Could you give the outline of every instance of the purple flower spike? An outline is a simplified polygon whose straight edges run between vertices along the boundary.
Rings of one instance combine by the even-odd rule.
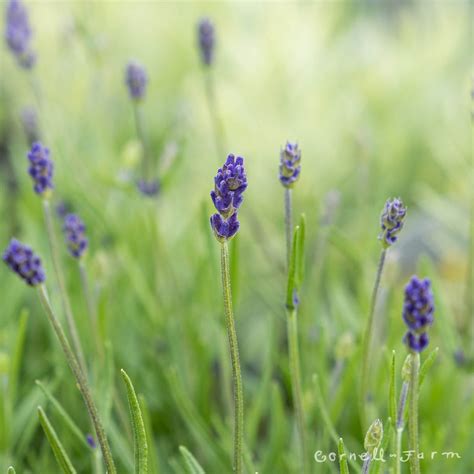
[[[80,258],[86,250],[88,245],[88,240],[85,235],[86,228],[82,220],[75,214],[68,214],[64,219],[64,224],[63,229],[65,234],[67,246],[69,251],[72,256],[76,258]]]
[[[397,241],[399,232],[402,230],[407,210],[400,198],[396,198],[392,199],[388,199],[382,212],[380,222],[382,231],[378,238],[381,240],[383,247],[388,248]]]
[[[202,18],[198,24],[198,40],[201,57],[203,64],[207,66],[211,65],[213,61],[215,42],[215,29],[213,24],[209,18]]]
[[[433,294],[431,288],[431,283],[429,279],[420,280],[417,276],[413,276],[405,288],[405,298],[403,310],[403,319],[408,328],[408,331],[405,336],[404,341],[411,350],[419,352],[425,349],[429,341],[427,330],[434,322],[433,314],[434,310]]]
[[[296,143],[294,144],[287,142],[286,147],[280,151],[280,159],[279,178],[283,186],[288,188],[292,187],[299,177],[301,170],[301,151]]]
[[[145,180],[139,180],[137,184],[138,189],[144,196],[151,197],[156,196],[159,192],[160,188],[158,180],[147,181]]]
[[[136,62],[132,61],[127,65],[126,72],[126,76],[125,80],[129,90],[130,97],[135,100],[140,100],[144,97],[148,80],[147,74],[143,66],[142,66]]]
[[[27,156],[30,162],[29,173],[34,181],[34,189],[37,194],[44,196],[48,194],[54,187],[52,182],[53,172],[53,163],[50,157],[50,151],[39,142],[35,142]]]
[[[8,46],[16,58],[20,66],[26,69],[31,69],[34,65],[36,61],[36,55],[31,49],[31,44],[32,33],[26,8],[20,0],[10,0],[7,6],[6,15],[6,25],[5,38]]]
[[[39,285],[45,281],[45,275],[40,258],[36,255],[34,253],[31,248],[23,244],[16,239],[12,239],[9,244],[3,255],[3,260],[11,270],[18,274],[28,285],[33,286]]]
[[[239,229],[239,223],[237,215],[237,211],[243,200],[243,193],[247,187],[247,180],[244,165],[244,161],[242,157],[236,157],[232,154],[230,154],[222,168],[219,169],[215,178],[215,188],[210,194],[215,207],[218,212],[211,217],[210,221],[216,237],[220,241],[228,240],[233,237]]]

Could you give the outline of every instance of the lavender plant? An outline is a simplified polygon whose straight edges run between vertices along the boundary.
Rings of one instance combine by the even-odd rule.
[[[137,181],[137,189],[145,196],[152,197],[157,195],[159,191],[159,183],[155,178],[151,178],[151,173],[150,152],[144,129],[142,106],[142,102],[145,96],[148,82],[148,76],[144,67],[135,61],[130,61],[126,67],[125,78],[125,82],[128,88],[129,95],[133,103],[134,118],[137,136],[142,148],[141,178]]]
[[[292,188],[298,179],[301,171],[301,152],[297,144],[287,143],[285,148],[281,150],[280,157],[279,178],[281,183],[285,188],[285,220],[288,282],[287,289],[286,308],[289,358],[293,400],[297,424],[301,464],[303,471],[307,471],[305,425],[303,408],[298,336],[297,310],[299,302],[298,292],[303,273],[305,226],[305,220],[303,215],[300,224],[293,233],[292,210]]]
[[[213,204],[218,212],[212,215],[210,219],[210,224],[216,238],[221,243],[221,272],[224,306],[233,377],[234,411],[234,446],[233,469],[237,474],[242,474],[242,454],[244,423],[244,407],[242,381],[238,343],[232,306],[232,299],[230,275],[230,265],[228,247],[228,241],[234,237],[238,230],[240,225],[237,212],[243,200],[243,193],[247,187],[247,179],[244,164],[244,158],[230,154],[222,167],[218,169],[214,182],[214,190],[210,193]]]
[[[369,472],[370,466],[381,444],[383,437],[383,424],[380,419],[376,419],[371,425],[368,430],[365,437],[364,444],[364,449],[366,450],[366,454],[364,462],[362,469],[362,474],[368,474]]]
[[[410,457],[411,474],[420,474],[419,455],[418,426],[418,408],[419,386],[420,364],[420,353],[429,345],[429,338],[427,332],[428,328],[433,324],[434,303],[430,280],[426,278],[422,280],[415,276],[413,276],[405,288],[405,297],[403,309],[403,320],[407,326],[408,330],[404,337],[404,341],[410,353],[409,410],[409,434],[410,448],[414,454]]]
[[[370,349],[374,325],[374,318],[378,292],[382,275],[386,254],[388,250],[398,239],[398,235],[403,227],[407,210],[400,198],[393,198],[386,201],[384,208],[381,214],[380,221],[381,232],[378,239],[381,241],[382,249],[380,256],[374,285],[371,300],[369,314],[363,335],[362,350],[362,360],[361,373],[359,383],[359,411],[362,428],[366,425],[366,399],[369,388],[369,377]]]
[[[50,323],[58,339],[69,366],[76,380],[79,389],[82,395],[98,438],[108,473],[115,474],[116,470],[107,439],[98,411],[92,397],[87,380],[71,347],[60,322],[56,317],[50,302],[45,284],[46,276],[42,264],[41,259],[35,254],[31,248],[13,238],[3,254],[3,259],[7,266],[30,286],[36,288],[42,305],[48,317]]]
[[[20,66],[25,69],[32,69],[36,61],[36,54],[33,50],[31,45],[32,35],[32,31],[27,10],[23,3],[19,0],[11,0],[7,3],[6,14],[5,38],[8,46]]]
[[[34,186],[34,191],[42,198],[44,215],[46,224],[48,237],[52,259],[62,302],[67,321],[69,331],[72,339],[74,350],[80,365],[82,371],[87,375],[87,367],[72,309],[66,289],[65,281],[62,269],[52,215],[50,201],[53,188],[53,172],[54,168],[49,149],[45,147],[39,142],[35,142],[27,156],[30,162],[29,173],[33,180]]]

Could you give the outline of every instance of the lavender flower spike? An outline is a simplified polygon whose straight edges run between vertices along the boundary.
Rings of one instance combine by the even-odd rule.
[[[433,316],[434,310],[433,294],[431,288],[431,284],[430,280],[426,278],[422,280],[415,276],[413,276],[405,288],[405,298],[403,310],[403,319],[409,330],[404,337],[404,341],[411,351],[419,352],[423,351],[427,346],[429,342],[429,338],[426,331],[432,325],[434,320]]]
[[[132,61],[127,65],[126,71],[125,80],[129,90],[130,97],[135,100],[141,100],[144,96],[146,91],[146,87],[148,82],[148,77],[146,71],[143,66],[142,66],[136,62]]]
[[[215,29],[213,24],[209,18],[202,18],[198,24],[198,40],[201,57],[202,61],[204,65],[209,66],[212,64],[213,60],[215,44]]]
[[[397,241],[399,233],[403,227],[407,210],[400,198],[394,198],[386,200],[385,206],[382,212],[380,220],[382,232],[379,236],[379,240],[381,240],[384,248],[388,248]]]
[[[53,163],[50,157],[50,151],[39,142],[35,142],[27,156],[30,162],[29,173],[34,182],[34,189],[37,194],[47,197],[47,196],[54,186],[52,181],[53,175]]]
[[[160,187],[158,180],[152,180],[148,181],[146,180],[142,179],[137,182],[137,187],[140,192],[145,196],[151,197],[155,196],[159,193]]]
[[[82,220],[75,214],[69,214],[65,216],[63,228],[69,252],[74,258],[80,258],[86,250],[88,245],[88,240],[85,234],[85,226]]]
[[[30,45],[32,36],[32,32],[29,21],[27,10],[20,0],[10,0],[7,6],[6,13],[6,25],[5,38],[8,46],[16,58],[20,66],[26,69],[30,69],[34,66],[36,59],[36,55],[32,50]]]
[[[287,142],[286,147],[280,151],[280,158],[279,179],[284,187],[291,188],[298,179],[301,171],[301,151],[296,143]]]
[[[39,285],[45,281],[45,275],[40,258],[36,255],[34,253],[31,248],[12,238],[9,244],[3,255],[3,260],[11,270],[18,274],[28,285],[33,286]]]
[[[214,231],[216,238],[220,241],[228,240],[236,234],[240,225],[238,220],[237,211],[243,200],[242,194],[247,187],[247,180],[244,165],[244,161],[242,157],[236,157],[232,154],[230,154],[222,168],[219,169],[215,178],[215,187],[211,194],[211,198],[218,213],[214,214],[210,219],[211,226]]]

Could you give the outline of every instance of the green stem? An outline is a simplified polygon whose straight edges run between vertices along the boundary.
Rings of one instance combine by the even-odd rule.
[[[141,144],[143,152],[142,157],[142,164],[141,162],[142,170],[142,177],[145,181],[149,176],[149,169],[150,165],[149,160],[149,156],[148,143],[144,131],[143,119],[141,107],[140,103],[135,100],[133,106],[134,114],[134,118],[137,136],[137,137]]]
[[[232,298],[230,278],[230,270],[228,246],[226,241],[221,242],[221,266],[224,306],[227,332],[228,334],[228,340],[232,365],[234,397],[234,462],[233,469],[235,473],[242,474],[242,452],[244,423],[243,412],[243,392],[241,371],[239,354],[238,343],[232,306]]]
[[[287,261],[287,268],[289,265],[291,255],[293,232],[292,205],[292,190],[289,188],[285,188],[285,199],[284,197],[285,205],[285,223],[286,239]]]
[[[44,285],[38,285],[38,292],[40,299],[55,333],[60,343],[62,349],[65,355],[69,366],[76,380],[79,389],[82,395],[97,435],[106,466],[107,474],[115,474],[116,471],[108,442],[95,404],[92,398],[90,390],[86,379],[71,348],[68,340],[59,321],[54,314]]]
[[[419,382],[420,354],[416,352],[412,352],[412,359],[410,380],[409,387],[409,432],[410,450],[412,451],[412,455],[410,458],[410,468],[412,474],[420,474],[419,453],[418,426],[418,404]]]
[[[369,372],[370,348],[374,327],[374,319],[377,296],[379,288],[385,260],[386,253],[386,249],[383,249],[380,255],[371,301],[369,315],[363,336],[362,357],[362,365],[359,390],[359,405],[360,419],[362,430],[364,430],[367,424],[366,401],[369,383]]]
[[[298,339],[297,310],[295,308],[287,310],[288,349],[289,353],[290,372],[293,400],[300,446],[301,464],[304,472],[307,472],[305,430],[302,399],[301,378]]]
[[[72,309],[66,288],[64,276],[62,270],[58,249],[58,245],[54,228],[50,204],[49,199],[43,199],[43,206],[49,242],[53,264],[60,292],[61,299],[66,318],[68,328],[72,339],[73,347],[81,369],[85,375],[87,373],[87,368],[74,317]]]
[[[214,131],[214,136],[217,150],[219,157],[219,161],[225,157],[225,148],[224,144],[225,142],[223,125],[219,114],[212,72],[208,67],[204,72],[204,76],[206,95],[207,101],[212,122]]]
[[[410,383],[404,382],[403,383],[401,390],[398,409],[397,413],[396,428],[396,465],[395,474],[401,474],[401,458],[402,440],[404,428],[404,416],[407,397],[409,384]]]

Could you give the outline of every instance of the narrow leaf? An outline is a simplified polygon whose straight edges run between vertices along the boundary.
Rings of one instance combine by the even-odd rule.
[[[138,395],[141,410],[147,436],[148,450],[149,470],[150,474],[159,474],[159,463],[156,451],[153,441],[151,423],[149,411],[146,401],[142,395]]]
[[[76,471],[71,462],[55,431],[41,406],[38,406],[38,413],[39,419],[55,457],[63,473],[68,474],[75,474]]]
[[[23,352],[26,330],[28,319],[28,310],[23,310],[20,314],[20,316],[16,338],[12,361],[9,372],[9,396],[11,401],[15,401],[18,377],[20,369]]]
[[[296,289],[296,272],[297,262],[296,264],[298,242],[300,229],[299,226],[296,226],[294,231],[293,240],[288,273],[288,278],[287,293],[286,304],[287,308],[292,309],[294,308],[294,293]]]
[[[130,379],[126,372],[122,368],[121,374],[126,386],[129,405],[131,415],[134,438],[135,466],[135,474],[144,474],[148,473],[148,449],[147,438],[144,424],[139,402],[135,392],[134,388]]]
[[[433,350],[432,350],[425,360],[421,366],[420,370],[419,379],[419,386],[421,387],[422,384],[425,378],[427,373],[434,363],[438,354],[439,350],[439,347],[437,347]]]
[[[299,225],[300,231],[298,235],[297,254],[296,264],[297,266],[297,286],[299,290],[304,278],[305,264],[304,266],[305,258],[305,248],[306,226],[306,218],[304,213],[300,216],[300,221]]]
[[[188,468],[189,474],[205,474],[204,470],[192,454],[188,451],[186,447],[180,445],[179,449],[185,460],[187,468]]]
[[[55,397],[44,385],[40,380],[36,380],[36,384],[40,387],[46,397],[51,403],[57,412],[61,419],[71,432],[82,445],[89,450],[92,449],[87,442],[86,434],[84,434]]]
[[[392,354],[390,370],[390,377],[389,400],[389,412],[394,428],[396,421],[397,417],[396,413],[397,409],[396,398],[396,390],[395,367],[395,351],[392,351]]]
[[[339,438],[338,446],[338,450],[340,469],[340,474],[349,474],[349,470],[347,462],[347,455],[346,455],[344,443],[342,438]]]

